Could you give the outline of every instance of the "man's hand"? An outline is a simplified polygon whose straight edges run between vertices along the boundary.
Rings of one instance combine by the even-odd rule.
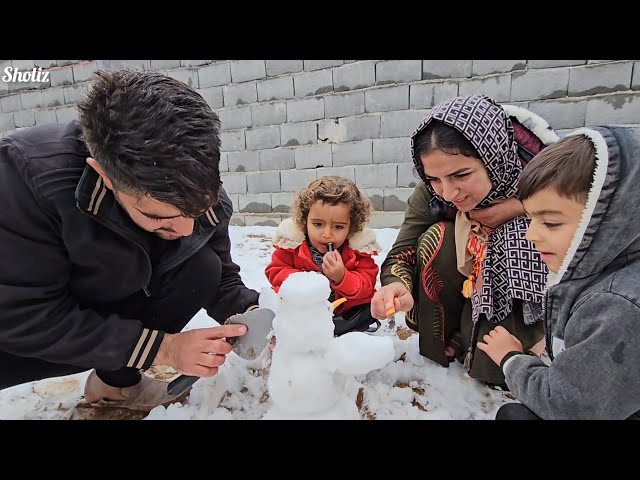
[[[345,267],[340,254],[338,251],[334,250],[335,251],[328,252],[324,255],[322,269],[324,274],[336,284],[340,284],[344,278],[345,272]]]
[[[156,356],[154,364],[167,365],[172,367],[181,373],[201,377],[212,377],[218,372],[218,367],[224,363],[226,356],[232,349],[231,344],[227,342],[226,338],[241,336],[246,333],[246,325],[223,325],[209,328],[196,329],[175,334],[166,334]]]
[[[491,330],[488,334],[483,336],[484,343],[478,340],[477,347],[484,352],[498,365],[499,365],[506,354],[513,351],[523,352],[523,348],[521,343],[516,337],[511,334],[502,326],[497,326],[495,329]]]
[[[414,304],[414,301],[411,294],[403,283],[399,282],[394,282],[380,288],[374,295],[371,301],[371,315],[378,320],[384,320],[389,316],[387,312],[393,309],[397,312],[404,311],[410,311]]]
[[[487,227],[494,228],[503,224],[517,217],[525,214],[522,204],[517,198],[512,197],[507,199],[502,199],[494,201],[489,207],[483,209],[473,210],[469,213],[469,217],[474,220],[479,222]]]

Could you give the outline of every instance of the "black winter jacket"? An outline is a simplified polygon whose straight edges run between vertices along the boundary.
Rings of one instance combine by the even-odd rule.
[[[44,125],[22,130],[0,140],[0,307],[0,349],[15,355],[37,358],[51,362],[113,370],[126,366],[145,369],[151,365],[165,333],[144,328],[140,319],[122,317],[105,311],[104,306],[139,294],[149,296],[148,287],[152,279],[182,263],[201,248],[212,248],[222,260],[222,276],[218,294],[205,308],[210,316],[221,322],[257,303],[258,293],[246,287],[241,280],[238,266],[231,260],[228,227],[232,211],[231,202],[224,191],[220,192],[219,203],[196,220],[193,235],[179,240],[178,246],[152,268],[149,249],[149,234],[137,227],[115,200],[98,175],[86,162],[89,153],[81,139],[81,130],[76,121],[65,125]]]

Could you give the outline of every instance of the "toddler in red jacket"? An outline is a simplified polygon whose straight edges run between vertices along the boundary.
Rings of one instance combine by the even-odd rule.
[[[331,290],[329,301],[346,299],[334,310],[335,336],[351,331],[375,331],[381,324],[370,314],[370,301],[374,294],[379,267],[371,256],[378,254],[380,248],[373,230],[365,226],[371,215],[372,209],[369,199],[363,195],[352,181],[344,177],[326,176],[314,181],[297,193],[292,206],[291,217],[283,221],[277,229],[271,263],[265,269],[266,276],[276,293],[283,282],[291,273],[303,271],[315,271],[323,274],[329,279]]]

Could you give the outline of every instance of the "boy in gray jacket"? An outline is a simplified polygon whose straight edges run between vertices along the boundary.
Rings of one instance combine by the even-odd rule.
[[[520,342],[501,327],[497,327],[476,344],[504,371],[507,386],[521,403],[508,403],[500,408],[495,419],[637,419],[640,408],[640,208],[640,126],[614,125],[605,127],[581,128],[540,152],[526,167],[520,181],[518,194],[531,221],[526,238],[533,242],[550,270],[544,304],[546,347],[551,363],[524,353]]]

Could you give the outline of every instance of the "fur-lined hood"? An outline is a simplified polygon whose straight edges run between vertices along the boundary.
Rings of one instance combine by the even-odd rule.
[[[287,218],[277,227],[274,242],[274,246],[285,249],[294,249],[300,246],[304,242],[305,238],[304,232],[298,227],[292,218]],[[381,247],[377,242],[375,232],[366,226],[362,231],[350,234],[348,238],[348,244],[351,249],[369,255],[374,255],[381,251]]]
[[[607,269],[615,261],[621,261],[640,252],[640,218],[637,207],[640,197],[638,182],[640,175],[640,163],[637,158],[640,151],[640,128],[636,125],[609,125],[577,129],[567,135],[584,135],[592,141],[596,154],[596,165],[592,184],[582,216],[567,253],[559,270],[556,274],[550,271],[548,285],[553,286],[561,280],[565,281],[593,277]]]
[[[502,107],[508,116],[516,119],[521,124],[529,130],[546,145],[549,145],[559,140],[559,136],[549,124],[546,120],[531,111],[519,106],[507,104],[503,104]]]

